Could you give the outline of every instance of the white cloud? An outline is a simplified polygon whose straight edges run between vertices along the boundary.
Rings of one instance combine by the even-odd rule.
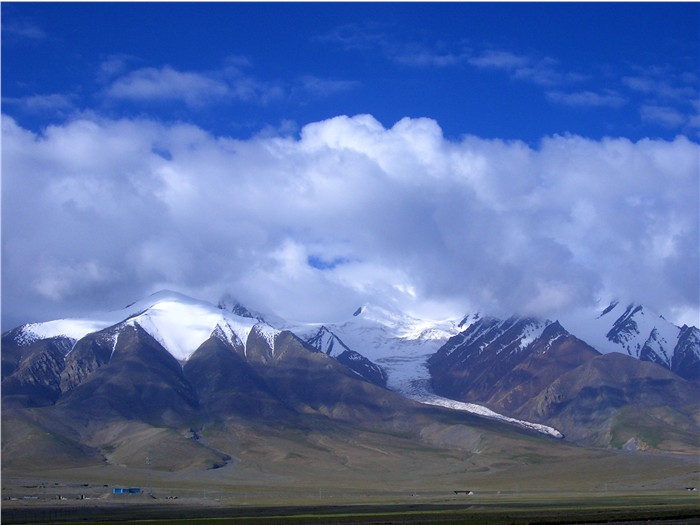
[[[497,314],[519,312],[551,316],[606,295],[638,300],[669,316],[698,310],[698,145],[682,137],[672,141],[611,139],[596,141],[574,136],[546,137],[536,149],[523,143],[467,137],[459,141],[445,140],[437,123],[428,119],[403,119],[387,130],[370,115],[336,118],[303,126],[298,138],[271,132],[244,141],[218,137],[190,125],[165,125],[149,120],[82,119],[51,127],[39,136],[23,129],[7,116],[3,120],[3,295],[5,323],[61,316],[71,309],[122,305],[164,286],[215,301],[227,290],[257,309],[272,308],[283,316],[321,320],[342,318],[366,301],[378,300],[418,310],[423,302],[465,310],[477,307]],[[334,262],[314,266],[309,259]]]
[[[37,24],[33,20],[25,18],[11,18],[8,16],[2,24],[2,29],[3,33],[8,34],[16,38],[32,40],[43,40],[47,38],[46,32]]]
[[[64,261],[58,261],[49,259],[36,261],[36,276],[32,283],[33,290],[41,296],[53,301],[63,301],[79,295],[97,287],[110,279],[110,269],[93,260],[82,261],[71,263]]]
[[[195,107],[231,95],[231,89],[226,83],[201,73],[178,71],[167,65],[161,68],[144,68],[136,70],[114,81],[107,90],[108,95],[115,98],[140,101],[179,100],[190,106]]]
[[[74,109],[74,104],[70,97],[62,94],[40,94],[18,98],[7,97],[3,98],[3,103],[14,105],[25,111],[32,113],[59,112],[65,112]]]
[[[599,93],[587,90],[567,93],[560,91],[550,91],[546,93],[547,98],[555,102],[574,107],[608,107],[615,108],[623,105],[627,102],[624,97],[613,91],[607,91],[603,93]]]
[[[252,102],[264,104],[287,96],[289,87],[277,82],[268,82],[260,80],[242,70],[247,65],[243,58],[230,57],[225,66],[219,70],[206,72],[181,71],[169,66],[140,68],[113,78],[103,93],[107,98],[143,103],[182,102],[190,108],[200,108],[218,103],[234,101]],[[352,88],[355,84],[349,81],[327,80],[315,77],[304,77],[299,84],[308,91],[316,95],[320,93],[328,94]],[[98,77],[105,81],[124,71],[128,61],[134,61],[130,56],[116,56],[103,62]]]
[[[307,74],[300,79],[300,83],[304,91],[316,96],[328,96],[340,92],[349,91],[355,89],[361,85],[361,83],[357,81],[326,79]]]
[[[676,79],[674,74],[665,71],[664,79],[658,79],[651,75],[643,76],[633,76],[623,77],[622,82],[630,89],[662,99],[677,101],[686,101],[697,97],[697,87],[692,87],[697,85],[697,78],[692,77],[684,78],[687,75],[682,75],[680,79]],[[669,82],[668,78],[672,79],[674,83]]]
[[[650,105],[643,105],[640,109],[640,113],[642,120],[659,124],[668,128],[677,128],[683,126],[687,121],[687,117],[676,109],[668,106]]]
[[[471,65],[483,69],[491,69],[504,71],[510,74],[515,79],[526,81],[543,86],[551,86],[581,80],[580,75],[562,71],[557,61],[549,57],[536,57],[499,49],[488,49],[472,55],[468,61]]]

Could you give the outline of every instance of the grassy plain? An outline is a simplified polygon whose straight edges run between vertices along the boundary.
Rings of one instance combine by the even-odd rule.
[[[570,523],[682,518],[687,521],[700,516],[700,491],[688,492],[687,487],[700,487],[700,457],[692,454],[660,454],[593,449],[538,436],[489,421],[468,425],[448,413],[419,426],[420,440],[412,433],[384,427],[366,428],[314,419],[308,425],[220,425],[207,427],[196,442],[185,433],[119,426],[105,427],[111,434],[105,459],[71,466],[67,460],[50,461],[54,448],[29,447],[23,456],[19,438],[12,447],[3,447],[2,523],[95,523],[151,521],[147,523],[245,523]],[[113,495],[114,486],[141,487],[144,495]],[[223,465],[204,460],[211,450],[230,457]],[[471,491],[472,495],[458,494],[454,491]]]
[[[685,490],[700,485],[698,457],[618,453],[572,448],[566,462],[534,455],[505,458],[494,463],[482,464],[468,456],[400,451],[407,455],[404,461],[379,465],[374,476],[367,465],[354,466],[300,465],[287,455],[277,461],[258,463],[245,459],[217,470],[166,471],[108,466],[25,473],[5,472],[2,479],[2,523],[92,523],[205,524],[390,523],[587,523],[652,521],[662,523],[700,523],[700,492]],[[112,495],[113,486],[139,486],[147,493],[139,495]],[[470,495],[453,493],[457,490],[474,492]]]
[[[259,495],[248,503],[242,502],[216,503],[204,498],[187,498],[183,501],[136,498],[122,502],[104,498],[99,504],[27,505],[3,508],[3,523],[128,523],[194,525],[207,523],[248,525],[356,523],[451,523],[458,524],[593,523],[700,523],[700,506],[697,496],[677,492],[657,493],[522,493],[518,494],[478,493],[469,496],[443,493],[363,495],[358,493],[350,495],[332,492],[315,499],[311,496],[292,498],[288,496],[269,500],[263,506]]]

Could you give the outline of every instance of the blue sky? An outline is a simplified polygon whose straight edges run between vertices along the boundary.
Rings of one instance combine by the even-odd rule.
[[[448,138],[465,134],[536,141],[545,135],[571,133],[587,136],[668,137],[681,133],[697,135],[697,84],[700,7],[697,3],[592,4],[464,3],[305,4],[233,3],[73,3],[4,3],[3,8],[3,110],[34,129],[78,110],[96,110],[105,115],[152,116],[161,119],[190,121],[218,134],[246,137],[270,126],[298,126],[342,114],[370,113],[387,127],[405,116],[436,118]],[[189,93],[157,93],[157,82],[167,82],[168,76],[189,75]],[[137,89],[138,80],[153,83],[151,95]]]
[[[211,301],[227,292],[262,310],[275,309],[284,316],[311,319],[338,317],[365,301],[384,301],[399,307],[461,313],[473,308],[556,317],[557,312],[614,298],[639,301],[680,322],[698,318],[698,186],[700,3],[7,3],[2,4],[3,222],[3,326],[125,304],[165,286]]]

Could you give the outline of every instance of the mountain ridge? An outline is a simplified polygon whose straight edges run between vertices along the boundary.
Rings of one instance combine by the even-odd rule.
[[[586,371],[585,364],[596,359],[622,366],[567,330],[560,322],[513,316],[505,320],[473,313],[459,320],[425,320],[372,305],[362,305],[344,322],[320,325],[281,322],[278,329],[266,323],[264,316],[237,303],[215,305],[165,290],[116,311],[81,319],[59,320],[20,326],[3,334],[3,404],[15,406],[73,405],[72,399],[87,400],[89,378],[102,377],[106,386],[111,378],[105,375],[116,355],[124,357],[124,341],[139,335],[131,346],[160,357],[157,362],[173,361],[159,373],[163,391],[177,390],[173,403],[185,412],[217,417],[231,410],[245,415],[306,412],[335,416],[363,413],[358,407],[347,404],[348,396],[330,394],[343,383],[363,399],[352,378],[398,394],[404,399],[466,411],[555,436],[563,434],[584,440],[593,438],[569,426],[576,420],[576,403],[568,399],[569,409],[543,410],[556,398],[561,405],[564,390],[551,386],[566,377],[568,383],[577,383],[573,373],[584,373],[590,380],[601,375]],[[667,369],[666,361],[656,362],[646,347],[667,344],[672,332],[683,352],[670,354],[685,371],[697,366],[699,338],[696,327],[682,327],[658,329],[643,308],[631,307],[617,312],[615,303],[597,317],[612,325],[604,335],[611,344],[622,342],[639,350],[625,366],[642,371],[641,361]],[[607,390],[621,388],[627,407],[641,406],[637,385],[614,384],[614,378],[605,379],[612,382],[599,402],[616,402]],[[220,403],[193,369],[215,377]],[[322,402],[317,393],[300,387],[305,380],[329,393],[329,402]],[[687,400],[696,387],[679,383],[677,396],[668,399]],[[221,369],[252,389],[247,393],[221,373]],[[669,385],[684,378],[673,372],[663,380]],[[601,424],[612,424],[621,417],[617,411]],[[595,436],[595,445],[610,446],[611,441]],[[684,429],[693,428],[693,418],[684,416]],[[327,382],[326,373],[336,378],[337,384]],[[204,399],[203,408],[188,401]],[[641,344],[645,328],[652,334]],[[203,394],[186,394],[191,387]],[[97,393],[108,387],[94,384]],[[92,396],[105,399],[116,393]],[[174,362],[180,373],[173,375]],[[171,413],[169,424],[178,419]]]

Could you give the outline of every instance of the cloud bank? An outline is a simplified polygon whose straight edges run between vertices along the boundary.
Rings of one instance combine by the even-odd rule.
[[[215,301],[228,292],[255,308],[273,310],[285,318],[322,321],[345,318],[363,301],[384,302],[414,311],[428,303],[442,313],[460,314],[477,309],[495,314],[535,314],[552,318],[569,309],[614,297],[641,302],[677,321],[698,313],[698,238],[700,147],[682,136],[672,141],[607,138],[599,141],[573,136],[547,136],[537,146],[468,136],[456,141],[446,140],[435,120],[404,118],[387,130],[371,116],[339,117],[306,125],[296,137],[266,134],[242,141],[209,134],[196,126],[135,119],[114,120],[86,117],[55,125],[38,134],[22,129],[11,117],[3,117],[2,156],[3,188],[3,330],[24,322],[84,313],[92,308],[119,307],[163,287]]]

